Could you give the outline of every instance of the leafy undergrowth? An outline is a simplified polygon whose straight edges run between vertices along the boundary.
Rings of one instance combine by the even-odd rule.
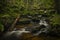
[[[52,18],[49,20],[53,21],[51,23],[54,25],[58,24],[59,26],[60,24],[60,15],[58,14],[54,14]]]

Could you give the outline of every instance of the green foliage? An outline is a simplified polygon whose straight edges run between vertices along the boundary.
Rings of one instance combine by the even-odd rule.
[[[27,13],[30,13],[30,14],[40,13],[40,14],[43,14],[44,12],[41,13],[41,10],[44,10],[44,9],[49,9],[54,7],[54,1],[53,0],[38,0],[38,1],[37,0],[32,0],[32,1],[31,0],[6,0],[6,1],[2,1],[3,3],[1,3],[5,5],[4,8],[2,8],[3,9],[3,13],[6,13],[6,14],[15,14],[15,13],[17,14],[18,12],[19,14],[27,14]],[[31,3],[33,3],[31,4]],[[3,6],[2,6],[3,7]],[[39,10],[38,10],[39,9]]]
[[[50,19],[52,21],[51,24],[56,25],[56,24],[60,25],[60,15],[56,14],[52,15],[55,16]]]
[[[0,22],[0,32],[3,32],[4,31],[4,27]]]

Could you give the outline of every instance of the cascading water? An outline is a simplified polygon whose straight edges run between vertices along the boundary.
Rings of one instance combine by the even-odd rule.
[[[12,31],[5,33],[3,40],[17,40],[20,39],[19,37],[22,36],[23,33],[31,33],[33,36],[37,36],[43,32],[45,33],[47,33],[49,28],[49,24],[45,20],[40,20],[40,22],[38,23],[39,24],[39,26],[33,26],[33,27],[24,27],[24,28],[18,30],[15,28],[14,31]],[[39,28],[39,29],[36,29],[36,28]],[[44,25],[42,26],[42,25]],[[44,26],[44,27],[43,27]]]
[[[22,29],[15,31],[8,32],[4,35],[8,36],[14,34],[14,33],[18,36],[22,34],[23,33],[30,33],[30,31],[25,31],[25,28],[22,28]]]
[[[39,22],[41,28],[40,31],[33,35],[38,35],[42,33],[42,32],[47,33],[49,28],[50,28],[49,24],[44,20],[40,20],[40,24]],[[43,28],[43,26],[44,26],[44,27]]]
[[[25,31],[25,28],[20,29],[22,30],[12,31],[5,33],[5,34],[2,39],[3,40],[19,40],[22,39],[18,37],[21,37],[23,33],[30,33],[30,31]]]

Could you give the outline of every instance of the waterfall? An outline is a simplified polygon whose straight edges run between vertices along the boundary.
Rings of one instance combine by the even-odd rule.
[[[26,31],[25,28],[21,28],[20,30],[14,31],[16,30],[12,31],[7,31],[9,32],[5,33],[2,39],[3,40],[16,40],[21,39],[22,34],[25,33],[30,33],[30,31]],[[19,37],[20,37],[20,38],[19,39]]]
[[[36,34],[33,34],[33,35],[38,35],[41,34],[42,32],[47,33],[49,28],[50,28],[49,24],[45,20],[40,20],[39,24],[41,28],[40,31],[37,32]],[[44,25],[42,26],[42,25]],[[42,27],[41,26],[42,26]],[[44,26],[44,27],[43,26]],[[43,27],[43,28],[42,27]]]
[[[6,40],[12,39],[11,40],[15,40],[16,39],[17,40],[19,37],[22,36],[23,33],[31,33],[33,36],[37,36],[43,32],[45,33],[47,33],[49,28],[49,24],[45,20],[40,20],[39,25],[38,26],[35,25],[36,26],[28,27],[26,26],[26,27],[17,30],[17,28],[14,29],[13,31],[8,31],[7,33],[5,33],[3,40],[7,39]],[[40,29],[36,29],[36,28],[40,28]],[[35,31],[35,33],[32,32]],[[41,26],[44,25],[44,26]],[[13,39],[14,38],[14,39]],[[16,38],[17,38],[17,39]]]

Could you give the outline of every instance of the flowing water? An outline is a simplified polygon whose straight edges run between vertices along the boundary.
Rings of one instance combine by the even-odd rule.
[[[27,27],[27,26],[18,30],[16,30],[16,28],[12,31],[9,32],[8,30],[7,34],[6,32],[3,38],[3,40],[17,40],[18,38],[21,39],[18,37],[22,36],[23,33],[30,33],[34,36],[37,36],[42,33],[42,32],[47,33],[50,26],[49,25],[45,20],[40,20],[37,26],[36,25],[32,27]],[[36,28],[41,28],[39,30],[37,29],[36,31]],[[41,26],[44,25],[44,27]],[[34,30],[35,32],[36,33],[33,32]],[[38,27],[38,25],[39,25],[39,26]]]

